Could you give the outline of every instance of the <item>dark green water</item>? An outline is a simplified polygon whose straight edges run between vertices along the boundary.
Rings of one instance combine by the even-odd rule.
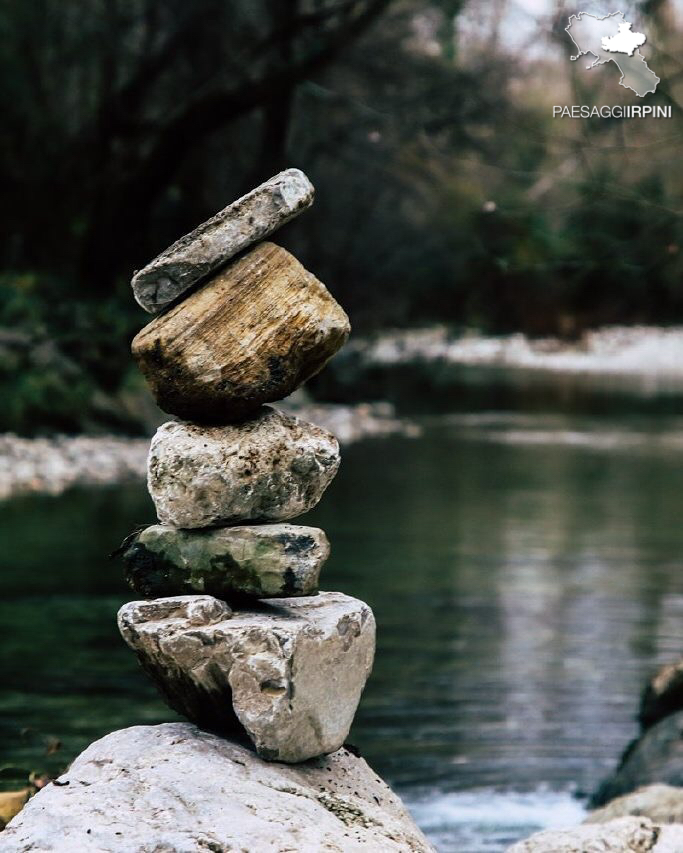
[[[655,665],[675,659],[683,649],[683,498],[683,420],[670,416],[590,419],[558,416],[449,416],[427,423],[424,438],[371,440],[346,449],[340,474],[307,522],[326,528],[334,549],[324,573],[324,586],[363,598],[374,608],[379,628],[376,664],[350,739],[403,796],[443,851],[498,850],[533,827],[560,820],[574,809],[568,790],[589,791],[609,769],[635,731],[633,719],[641,686]],[[92,740],[118,727],[173,719],[118,636],[114,612],[130,596],[122,583],[120,566],[106,556],[133,527],[154,519],[143,483],[134,487],[71,492],[59,497],[28,497],[5,502],[0,513],[0,627],[0,785],[12,788],[33,770],[56,772]],[[56,738],[62,748],[46,754]]]

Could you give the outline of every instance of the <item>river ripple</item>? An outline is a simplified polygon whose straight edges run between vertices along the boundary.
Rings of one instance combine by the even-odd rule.
[[[324,574],[324,586],[362,597],[375,609],[379,628],[377,661],[350,739],[405,798],[442,851],[495,851],[538,826],[578,821],[581,809],[571,794],[589,791],[609,770],[634,732],[638,693],[652,668],[676,658],[683,648],[682,556],[683,421],[674,417],[601,418],[490,415],[426,419],[423,437],[370,440],[347,448],[339,476],[307,522],[326,528],[334,550]],[[69,492],[59,497],[27,496],[4,503],[0,521],[1,553],[0,746],[1,783],[7,788],[30,769],[56,771],[91,740],[118,726],[172,719],[117,636],[114,611],[127,597],[119,566],[105,557],[130,529],[154,517],[143,486],[131,486]],[[61,749],[46,755],[50,736],[61,740]]]

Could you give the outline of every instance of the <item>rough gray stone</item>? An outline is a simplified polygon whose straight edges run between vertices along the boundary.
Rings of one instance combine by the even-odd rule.
[[[592,825],[582,825],[574,828],[561,830],[546,830],[535,834],[529,838],[510,847],[507,853],[649,853],[653,851],[659,852],[656,846],[661,831],[648,818],[638,817],[622,817],[604,824]]]
[[[665,718],[648,730],[627,748],[616,771],[602,783],[592,798],[591,805],[595,807],[604,805],[617,797],[631,792],[643,786],[659,783],[683,788],[683,710]]]
[[[115,732],[90,745],[57,781],[38,792],[0,837],[0,848],[7,853],[189,853],[193,851],[248,851],[252,853],[427,853],[432,849],[399,800],[362,759],[343,749],[332,755],[295,767],[267,764],[243,747],[183,722],[153,726],[139,726]]]
[[[198,530],[181,530],[165,525],[153,525],[127,538],[121,550],[126,565],[125,578],[135,591],[147,598],[195,593],[204,593],[221,598],[229,598],[235,594],[264,598],[310,595],[317,591],[320,571],[330,552],[329,542],[323,531],[315,528],[285,524],[243,526]]]
[[[145,601],[135,602],[135,618],[141,622],[152,620],[167,620],[181,621],[187,626],[205,626],[215,624],[231,618],[232,610],[226,603],[210,596],[186,595]]]
[[[152,440],[148,466],[148,487],[156,508],[159,521],[179,528],[196,528],[252,521],[284,521],[298,516],[316,505],[337,471],[340,461],[338,441],[329,433],[318,427],[268,407],[263,407],[255,417],[241,423],[222,427],[202,427],[188,423],[170,422],[161,426]]]
[[[297,169],[287,169],[232,203],[196,229],[176,242],[134,275],[132,285],[136,301],[149,313],[159,312],[197,283],[244,249],[268,236],[311,205],[314,197],[314,188],[304,173]]]
[[[223,621],[191,625],[173,611],[175,599],[159,599],[155,602],[132,602],[121,607],[118,618],[120,631],[170,706],[198,724],[235,735],[246,734],[264,759],[294,763],[337,750],[346,738],[373,662],[375,642],[375,622],[370,608],[362,602],[338,593],[322,593],[315,597],[262,601],[258,609],[242,610]],[[211,596],[197,596],[211,614]],[[159,613],[153,612],[158,601]]]
[[[592,812],[586,819],[585,823],[603,823],[616,818],[630,815],[647,817],[657,823],[683,823],[683,788],[661,784],[656,784],[641,788],[629,794],[616,798],[605,806]]]

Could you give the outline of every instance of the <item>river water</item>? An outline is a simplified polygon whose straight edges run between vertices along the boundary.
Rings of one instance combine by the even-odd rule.
[[[364,598],[374,609],[379,627],[376,662],[350,740],[402,796],[440,851],[495,852],[540,827],[573,824],[582,818],[581,798],[609,771],[632,736],[639,691],[654,667],[677,657],[683,648],[682,523],[683,419],[671,414],[600,416],[490,413],[423,418],[423,437],[368,440],[346,449],[341,470],[319,507],[305,519],[327,530],[334,550],[324,573],[324,586]],[[154,519],[150,502],[143,485],[73,492],[57,497],[30,496],[5,502],[0,513],[0,626],[0,787],[17,787],[31,771],[56,772],[90,741],[118,727],[173,719],[118,636],[114,612],[130,596],[122,582],[120,565],[106,556],[132,528]]]

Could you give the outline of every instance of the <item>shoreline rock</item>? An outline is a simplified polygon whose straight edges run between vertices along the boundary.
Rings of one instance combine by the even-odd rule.
[[[320,426],[334,434],[341,445],[349,445],[364,439],[397,436],[407,438],[419,438],[422,434],[421,426],[410,420],[398,417],[394,405],[388,402],[361,403],[350,405],[315,403],[308,402],[301,404],[290,402],[291,398],[276,406],[283,411]]]
[[[641,696],[638,720],[641,727],[641,731],[645,731],[666,717],[683,709],[683,660],[679,660],[660,669],[647,684]]]
[[[590,375],[679,378],[683,382],[683,327],[610,326],[589,330],[575,343],[555,338],[530,338],[520,333],[492,337],[473,331],[458,334],[443,325],[422,328],[386,330],[364,339],[356,337],[345,348],[343,359],[350,367],[353,362],[362,368],[395,366],[420,362],[530,370],[541,372]]]
[[[683,826],[678,825],[662,826],[656,824],[646,817],[627,816],[614,819],[602,824],[583,824],[574,828],[555,830],[544,830],[510,847],[506,853],[675,853],[683,848]]]
[[[617,797],[627,794],[643,786],[660,783],[683,788],[683,710],[663,718],[627,747],[615,772],[601,783],[591,799],[591,806],[596,807],[605,805]]]
[[[295,850],[299,853],[330,851],[353,853],[435,853],[397,797],[360,758],[343,748],[333,754],[298,766],[267,764],[246,748],[185,723],[169,723],[156,726],[138,726],[114,732],[90,745],[57,781],[36,794],[2,834],[2,850],[11,853],[138,853],[143,850],[185,853],[190,850],[244,850],[257,851]]]
[[[604,806],[595,810],[588,815],[583,823],[604,823],[615,818],[631,815],[646,817],[657,823],[678,823],[683,824],[683,788],[662,784],[654,784],[641,788],[612,800]]]
[[[57,436],[50,438],[24,438],[11,433],[0,434],[0,500],[7,499],[19,494],[36,493],[58,495],[69,488],[77,486],[101,486],[140,480],[146,473],[149,440],[124,438],[113,436]]]
[[[13,819],[25,806],[34,790],[33,788],[25,788],[20,790],[0,792],[0,832],[2,832],[9,821]]]

